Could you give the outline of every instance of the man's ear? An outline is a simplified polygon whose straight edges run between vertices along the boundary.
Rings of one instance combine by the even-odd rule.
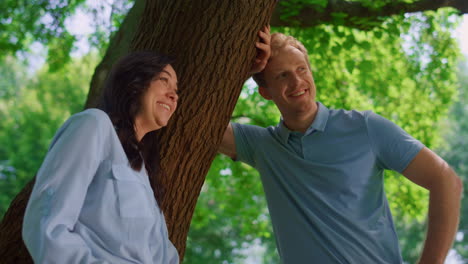
[[[262,97],[267,100],[271,100],[272,98],[270,94],[269,93],[268,89],[264,87],[260,86],[259,87],[259,92]]]

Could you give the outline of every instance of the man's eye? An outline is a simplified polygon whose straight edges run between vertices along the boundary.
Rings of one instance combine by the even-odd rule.
[[[283,72],[284,73],[280,73],[277,77],[277,79],[282,79],[286,77],[287,77],[287,73]]]

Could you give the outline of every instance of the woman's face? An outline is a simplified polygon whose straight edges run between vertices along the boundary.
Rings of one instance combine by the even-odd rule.
[[[177,92],[177,77],[172,65],[167,65],[151,82],[147,90],[143,95],[140,110],[135,119],[135,125],[138,133],[144,132],[143,136],[147,133],[161,128],[167,125],[170,118],[176,109],[178,97]]]

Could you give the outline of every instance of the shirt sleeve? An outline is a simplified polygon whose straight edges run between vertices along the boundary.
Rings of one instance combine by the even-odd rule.
[[[173,245],[171,241],[168,241],[166,252],[168,253],[168,263],[171,264],[179,264],[179,256],[177,250],[174,245]]]
[[[373,150],[377,156],[378,161],[384,169],[390,169],[402,173],[424,146],[421,142],[415,139],[394,123],[388,120],[383,117],[372,112],[368,112],[366,119],[366,124]]]
[[[265,136],[264,132],[267,129],[252,125],[245,125],[236,123],[232,123],[234,133],[236,150],[236,161],[240,161],[250,165],[253,167],[256,167],[256,156],[259,149],[262,145],[263,140]]]
[[[158,253],[159,253],[156,249],[154,252],[158,254],[153,255],[153,263],[162,263],[162,261],[164,261],[164,263],[171,264],[179,264],[179,255],[177,250],[173,244],[170,240],[168,236],[167,224],[163,213],[161,213],[162,226],[161,231],[161,238],[165,239],[165,251],[166,255],[164,259],[164,260],[162,260]]]
[[[107,120],[99,120],[97,116],[88,111],[84,111],[71,117],[59,130],[54,138],[44,161],[36,177],[36,181],[25,214],[22,235],[25,243],[35,263],[108,263],[93,256],[90,249],[79,235],[74,232],[74,226],[78,219],[88,188],[99,166],[103,152],[104,143],[103,126]]]

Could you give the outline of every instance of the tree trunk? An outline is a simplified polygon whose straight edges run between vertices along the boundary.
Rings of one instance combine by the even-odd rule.
[[[23,242],[21,234],[23,218],[27,203],[31,193],[34,182],[33,178],[14,199],[11,203],[9,208],[0,224],[0,264],[14,264],[33,263],[33,262]]]
[[[178,61],[173,65],[178,75],[180,95],[179,106],[167,127],[158,132],[161,144],[162,167],[166,176],[163,181],[166,187],[166,198],[162,206],[166,217],[171,241],[176,245],[182,261],[184,253],[186,240],[193,212],[207,172],[216,153],[224,131],[227,125],[255,55],[255,44],[258,31],[267,24],[274,8],[276,0],[170,0],[148,1],[142,13],[139,7],[143,0],[137,0],[134,7],[128,16],[137,18],[142,14],[140,23],[136,31],[131,30],[134,19],[126,19],[121,28],[112,41],[102,63],[97,67],[87,101],[87,107],[94,106],[109,68],[119,55],[126,54],[128,38],[134,39],[129,50],[152,50],[175,56]],[[21,240],[21,226],[25,208],[34,182],[30,182],[15,198],[0,225],[0,263],[33,263]]]
[[[256,53],[255,46],[258,31],[267,24],[274,8],[275,0],[245,0],[241,1],[223,0],[199,0],[193,1],[167,0],[165,1],[148,1],[139,27],[132,45],[132,50],[153,50],[176,56],[177,60],[174,66],[179,78],[180,99],[178,109],[167,127],[159,133],[161,145],[162,167],[167,176],[163,181],[167,189],[165,201],[162,206],[167,220],[170,238],[177,248],[182,258],[191,220],[200,191],[211,163],[215,156],[224,131],[228,123],[249,70]]]

